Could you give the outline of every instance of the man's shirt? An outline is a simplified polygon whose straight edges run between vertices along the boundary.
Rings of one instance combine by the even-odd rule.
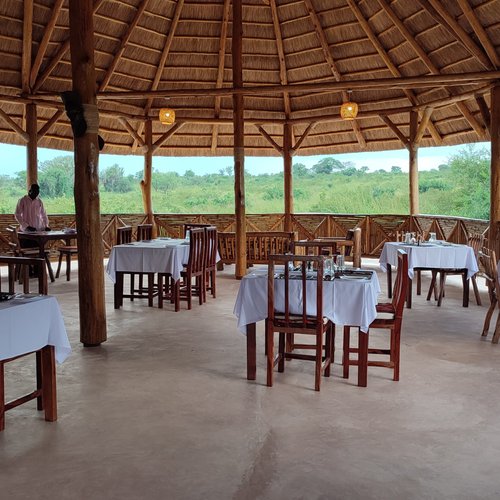
[[[37,230],[44,230],[48,225],[48,218],[44,208],[43,203],[38,197],[33,200],[27,194],[18,201],[15,212],[15,219],[19,222],[21,231],[24,231],[29,226],[33,227]]]

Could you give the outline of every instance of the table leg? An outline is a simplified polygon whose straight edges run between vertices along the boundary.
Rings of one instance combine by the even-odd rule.
[[[467,277],[467,269],[463,269],[462,271],[463,291],[463,307],[468,307],[469,301],[469,284],[470,280]]]
[[[387,276],[387,282],[388,298],[392,298],[392,268],[390,264],[387,264],[387,272],[386,270]]]
[[[114,286],[114,309],[118,309],[122,306],[123,302],[123,273],[121,272],[116,272],[116,280]]]
[[[57,421],[57,406],[56,383],[56,374],[55,361],[54,346],[48,345],[42,349],[42,395],[46,421]]]
[[[247,380],[256,380],[256,323],[251,323],[246,326],[247,334]]]
[[[5,406],[4,383],[4,364],[1,360],[0,363],[0,432],[4,430],[5,426]]]
[[[366,333],[362,332],[358,328],[358,387],[367,387],[367,377],[368,355],[368,344],[369,332],[367,331]]]

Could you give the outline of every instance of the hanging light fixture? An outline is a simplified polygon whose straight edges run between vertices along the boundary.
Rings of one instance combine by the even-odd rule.
[[[161,108],[159,112],[159,119],[162,124],[167,125],[172,125],[175,121],[175,112],[173,109],[167,108]]]
[[[358,104],[351,101],[351,91],[348,91],[348,100],[341,105],[340,110],[340,114],[342,119],[347,120],[354,120],[358,113]]]

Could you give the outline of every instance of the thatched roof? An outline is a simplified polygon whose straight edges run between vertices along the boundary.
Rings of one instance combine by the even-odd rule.
[[[293,123],[294,140],[300,142],[299,154],[305,155],[402,148],[409,133],[409,110],[413,107],[425,116],[426,102],[435,107],[421,142],[422,146],[447,145],[488,139],[489,84],[499,76],[500,0],[243,0],[243,86],[253,88],[245,98],[245,154],[250,155],[279,155],[285,120]],[[103,153],[142,154],[132,133],[143,137],[143,117],[153,116],[154,142],[170,129],[157,121],[158,109],[167,105],[175,110],[178,118],[171,135],[154,154],[159,155],[233,155],[232,93],[222,90],[215,96],[214,89],[232,89],[231,26],[231,2],[227,0],[96,0],[94,21],[95,37],[95,59],[100,115],[100,133],[107,142]],[[58,93],[71,89],[68,0],[33,0],[33,21],[29,23],[30,0],[1,0],[0,13],[0,142],[26,144],[16,125],[24,129],[25,102],[36,100],[40,131],[44,131],[38,146],[72,151],[73,143],[69,121],[64,113],[52,124],[45,126],[61,106]],[[375,80],[462,74],[467,73],[478,75],[447,86],[417,79],[407,89],[391,84],[374,88]],[[351,90],[351,99],[359,103],[360,113],[356,121],[341,121],[338,108]],[[156,89],[171,98],[116,99],[116,92],[136,91],[136,95]],[[460,100],[452,104],[448,100],[458,95]],[[269,86],[265,94],[258,90]],[[301,85],[298,91],[290,86]],[[275,87],[285,85],[285,91]]]

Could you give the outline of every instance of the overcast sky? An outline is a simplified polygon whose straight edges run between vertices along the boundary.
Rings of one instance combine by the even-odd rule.
[[[162,171],[175,171],[182,175],[187,170],[193,170],[196,174],[217,173],[221,169],[233,165],[233,157],[185,157],[181,158],[169,157],[153,157],[153,168]],[[399,166],[404,171],[408,171],[408,153],[406,149],[393,151],[358,153],[329,155],[343,162],[349,161],[354,163],[357,169],[366,165],[371,171],[382,169],[389,170],[393,166]],[[0,156],[2,160],[2,166],[0,170],[2,175],[14,175],[16,172],[26,170],[26,147],[0,144]],[[446,147],[419,148],[419,170],[427,170],[435,168],[448,161],[449,157],[458,152],[463,146],[450,146]],[[116,163],[124,169],[126,174],[134,174],[143,169],[144,162],[142,156],[128,156],[101,154],[99,158],[99,164],[101,170]],[[245,169],[255,175],[266,173],[276,173],[282,171],[283,163],[281,158],[273,157],[245,157]],[[39,162],[70,154],[72,154],[68,152],[39,148],[38,153]],[[311,156],[307,157],[295,156],[292,162],[305,164],[308,169],[325,156]],[[489,143],[479,143],[477,147],[490,147]]]

